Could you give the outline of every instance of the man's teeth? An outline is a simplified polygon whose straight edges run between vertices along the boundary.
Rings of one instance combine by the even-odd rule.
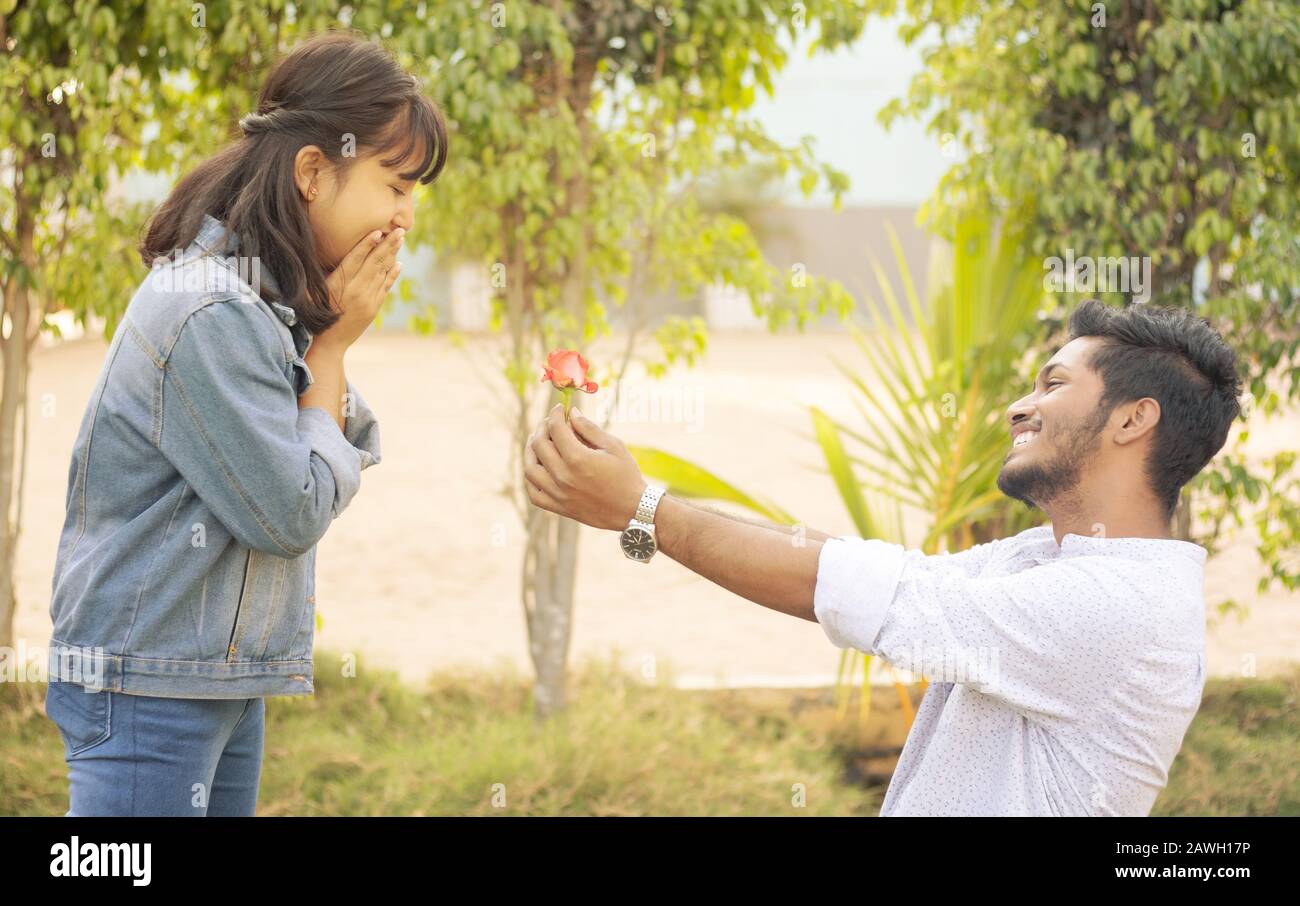
[[[1013,443],[1013,447],[1019,447],[1029,442],[1038,435],[1038,431],[1027,431],[1017,435]]]

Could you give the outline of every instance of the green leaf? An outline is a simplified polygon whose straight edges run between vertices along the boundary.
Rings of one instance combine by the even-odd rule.
[[[880,536],[880,531],[871,515],[867,502],[861,491],[854,471],[840,439],[838,428],[832,420],[816,407],[810,407],[810,413],[813,420],[816,439],[821,447],[835,485],[860,536],[864,538],[875,538]]]
[[[725,501],[739,505],[777,523],[792,525],[799,521],[775,504],[744,492],[703,468],[666,452],[653,448],[628,446],[629,450],[644,474],[666,484],[670,491],[682,497]]]

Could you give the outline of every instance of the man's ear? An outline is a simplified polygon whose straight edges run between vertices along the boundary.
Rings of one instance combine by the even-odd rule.
[[[1153,398],[1145,397],[1136,401],[1117,407],[1121,420],[1114,439],[1117,444],[1127,444],[1138,440],[1154,431],[1161,418],[1160,404]]]

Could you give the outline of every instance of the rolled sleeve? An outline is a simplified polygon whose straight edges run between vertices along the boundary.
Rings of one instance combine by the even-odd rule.
[[[343,437],[359,456],[360,471],[381,462],[379,431],[377,418],[353,383],[347,380],[343,409],[344,419]],[[309,366],[302,356],[298,356],[294,363],[300,374],[297,392],[299,396],[315,381]],[[346,502],[335,510],[341,512]],[[336,428],[338,422],[331,419]]]
[[[878,540],[846,536],[825,541],[821,549],[814,595],[814,613],[831,643],[840,648],[853,648],[871,654],[875,653],[875,642],[894,594],[906,555],[903,547]]]
[[[299,410],[297,425],[300,435],[308,441],[313,452],[324,460],[335,480],[335,491],[332,509],[333,517],[340,515],[360,488],[360,472],[363,467],[363,454],[354,447],[339,429],[336,421],[325,409],[318,407],[309,407]]]
[[[379,463],[381,459],[379,428],[376,416],[352,382],[347,380],[344,435],[347,441],[360,455],[360,468],[364,469]]]

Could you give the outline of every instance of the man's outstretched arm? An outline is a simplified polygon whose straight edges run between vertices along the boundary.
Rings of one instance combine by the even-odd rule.
[[[798,543],[795,539],[805,541],[810,540],[825,541],[834,536],[799,524],[790,525],[775,523],[767,520],[753,519],[721,511],[712,507],[708,507],[686,498],[678,498],[679,502],[701,511],[708,512],[735,521],[768,529],[782,534]]]
[[[769,608],[815,622],[813,603],[822,541],[802,539],[795,535],[692,506],[666,493],[659,502],[654,519],[656,540],[660,551],[705,578],[743,597]]]
[[[799,534],[773,524],[755,524],[690,505],[667,494],[660,501],[654,520],[658,546],[666,555],[713,582],[763,606],[815,622],[813,605],[820,551],[826,535],[820,532]],[[572,424],[565,420],[561,406],[556,406],[529,440],[525,454],[525,478],[529,499],[534,505],[598,528],[621,532],[633,516],[646,482],[622,441],[572,409]]]

